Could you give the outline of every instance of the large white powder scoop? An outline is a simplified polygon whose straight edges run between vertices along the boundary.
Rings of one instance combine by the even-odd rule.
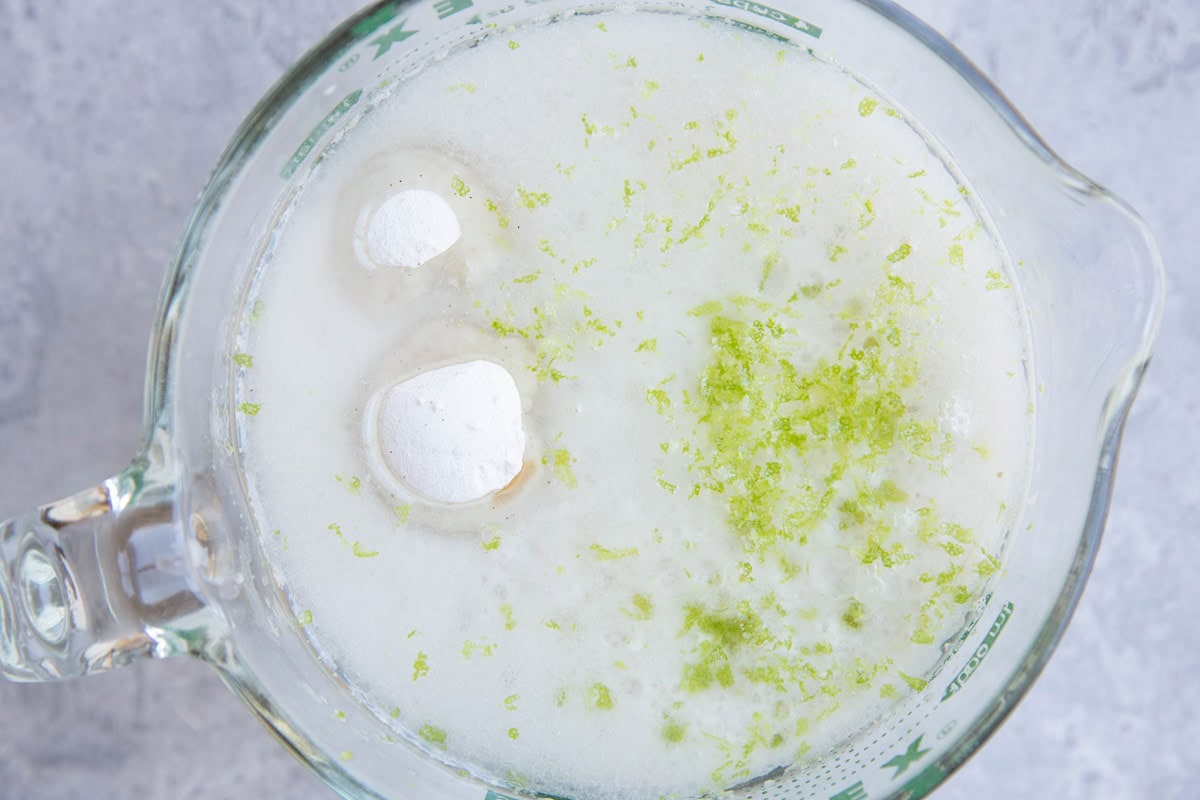
[[[515,382],[506,369],[490,361],[477,360],[425,372],[386,390],[379,400],[377,429],[383,460],[398,479],[418,493],[437,502],[460,503],[479,499],[506,487],[521,472],[525,446],[521,399]]]
[[[422,189],[406,189],[393,194],[370,213],[358,243],[364,266],[371,270],[378,266],[407,268],[412,269],[420,266],[446,251],[459,240],[461,233],[459,220],[446,200],[437,193]]]

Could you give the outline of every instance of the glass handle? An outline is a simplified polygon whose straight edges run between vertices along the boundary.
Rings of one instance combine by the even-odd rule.
[[[0,524],[0,673],[12,681],[44,681],[72,678],[122,666],[140,658],[157,658],[197,651],[204,645],[208,613],[194,585],[182,527],[176,519],[174,478],[164,466],[147,457],[136,461],[122,472],[93,488]]]

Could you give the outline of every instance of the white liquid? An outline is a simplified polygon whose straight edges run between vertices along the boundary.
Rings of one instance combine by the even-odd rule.
[[[314,175],[293,210],[252,301],[259,304],[239,346],[254,358],[239,387],[245,469],[269,553],[313,644],[406,736],[479,775],[569,797],[643,797],[721,789],[839,746],[911,693],[970,615],[1022,502],[1031,423],[1021,310],[1003,258],[950,171],[901,115],[844,72],[760,37],[693,20],[607,15],[500,35],[424,70],[362,121]],[[381,390],[425,371],[481,358],[504,366],[516,379],[524,407],[525,469],[512,487],[475,503],[439,506],[406,489],[379,456],[367,410]],[[418,270],[365,269],[354,252],[355,220],[402,188],[439,192],[462,224],[461,240]]]

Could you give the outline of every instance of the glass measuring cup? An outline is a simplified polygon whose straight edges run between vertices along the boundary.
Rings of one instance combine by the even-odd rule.
[[[180,359],[179,363],[185,363],[181,360],[187,357],[196,357],[193,351],[189,353],[189,348],[195,347],[194,342],[198,338],[189,332],[182,335],[181,343],[175,348],[176,357]],[[813,8],[811,14],[820,22],[825,25],[827,31],[823,34],[823,38],[826,42],[837,41],[831,38],[838,29],[835,21],[829,18],[822,9],[819,13],[825,17],[818,17],[818,8]],[[136,549],[139,554],[142,554],[141,559],[138,563],[140,564],[150,560],[146,555],[153,552],[151,545],[152,541],[144,531],[145,526],[139,526],[140,531],[138,541],[140,544]],[[316,127],[317,117],[332,108],[337,108],[331,101],[325,108],[319,109],[313,109],[314,115],[308,122],[307,129],[303,126],[298,126],[297,134],[304,133]],[[429,25],[426,21],[427,18],[432,18],[433,14],[426,11],[423,16],[418,17],[418,11],[414,10],[411,12],[400,12],[403,14],[411,13],[413,18],[421,21],[420,26],[415,26],[410,22],[408,28],[420,27],[422,34],[429,30]],[[753,22],[757,22],[765,27],[771,27],[777,30],[783,30],[782,24],[771,25],[762,21],[761,17],[756,18],[747,13],[744,18]],[[365,53],[364,60],[371,58],[380,45],[371,45],[363,44],[362,49]],[[218,222],[209,230],[215,231],[212,235],[214,239],[219,238],[223,238],[227,235],[221,227],[222,223]],[[392,19],[392,24],[385,28],[377,29],[374,33],[370,35],[372,39],[379,38],[394,27],[396,20]],[[181,625],[164,625],[160,626],[169,633],[176,632],[185,628]],[[1022,614],[1026,613],[1027,606],[1023,606],[1018,601],[1014,619],[1020,619]],[[1129,354],[1135,353],[1132,348],[1128,354],[1122,350],[1116,357],[1119,360],[1133,360]],[[181,314],[179,318],[181,326],[185,328],[189,324],[200,324],[186,322],[186,318],[187,314]],[[178,432],[174,435],[182,442],[189,435],[185,432]],[[191,304],[199,303],[200,294],[195,294],[187,302]],[[471,13],[471,11],[465,11],[458,14],[452,15],[448,19],[460,18]],[[975,677],[971,678],[972,683],[983,680],[984,672],[982,671]],[[211,523],[215,517],[209,516],[203,516],[203,519],[208,520],[210,529],[217,527]],[[988,656],[989,661],[1000,657],[1001,653],[998,649],[994,654]],[[287,152],[282,155],[290,155],[292,149],[294,149],[295,142],[291,142],[292,147],[284,148]],[[1005,629],[1005,637],[1011,636],[1014,628],[1010,627]],[[200,491],[190,487],[187,491],[191,491],[196,496],[200,496]],[[929,736],[926,736],[926,742],[918,749],[922,749],[929,746]],[[972,180],[979,186],[979,179],[976,174],[972,174]],[[340,91],[330,100],[338,100],[343,96]],[[418,37],[414,37],[407,43],[416,43],[422,40]],[[1026,246],[1026,252],[1036,252],[1036,249],[1031,246]],[[874,789],[872,784],[868,783],[867,790],[871,791],[874,797]],[[837,42],[836,46],[841,50],[845,50],[845,45]],[[202,503],[192,500],[193,507],[200,507]],[[194,311],[196,312],[189,311],[188,314],[194,314],[199,315],[206,312]],[[181,398],[177,403],[178,407],[186,404]],[[356,750],[357,755],[356,760],[359,760],[363,757],[361,753]],[[365,79],[359,82],[364,86],[370,85]],[[280,706],[284,704],[281,698],[275,698]],[[204,266],[204,272],[211,268],[207,262]],[[1057,236],[1062,234],[1062,230],[1057,230],[1053,233]],[[266,145],[263,145],[260,153],[266,153]],[[234,252],[236,248],[230,247],[226,252]],[[918,766],[927,759],[922,759],[916,762]],[[1116,335],[1119,339],[1124,336],[1119,331]],[[203,539],[198,533],[195,537],[198,541]],[[136,574],[143,575],[148,574],[134,570]],[[1103,252],[1103,248],[1099,247],[1095,252]],[[175,469],[184,469],[177,464],[175,464]],[[148,498],[148,494],[143,493],[142,499]],[[798,9],[792,9],[799,15],[802,15]],[[238,208],[244,208],[249,207],[249,200],[246,205]],[[1063,229],[1069,229],[1071,225],[1064,225]],[[1070,420],[1075,425],[1080,424],[1075,420]],[[1046,261],[1051,259],[1047,256],[1042,256]],[[198,358],[202,361],[204,357],[202,353]],[[193,562],[199,564],[200,559],[195,559]],[[393,50],[401,45],[397,44],[393,46]],[[1014,247],[1014,258],[1018,257]],[[1133,345],[1128,341],[1124,343],[1133,347]],[[1047,392],[1051,390],[1052,387],[1048,385]],[[911,775],[912,771],[910,769],[906,775]],[[1000,192],[998,189],[995,194],[999,196]],[[184,423],[177,423],[181,428]],[[1090,459],[1091,455],[1089,454],[1085,460]],[[234,212],[230,211],[229,214],[234,216]],[[994,664],[989,664],[988,667],[994,667]],[[963,157],[956,155],[961,161]],[[1055,260],[1062,260],[1055,256],[1054,256]],[[215,307],[221,307],[218,302]],[[353,108],[349,114],[354,113]],[[1082,258],[1087,258],[1086,253]],[[197,279],[197,285],[199,285],[199,279]],[[187,344],[187,342],[193,342],[193,344]],[[1089,472],[1091,467],[1093,465],[1089,465]],[[192,386],[196,386],[195,381]],[[990,621],[985,619],[985,623]],[[301,138],[298,134],[297,139]],[[1003,202],[1002,199],[997,202]],[[1056,218],[1056,227],[1058,222]],[[239,191],[235,189],[231,191]],[[1117,214],[1115,218],[1120,216]],[[1076,456],[1079,456],[1077,451]],[[232,519],[232,514],[229,518]],[[1017,645],[1010,645],[1015,647]],[[1000,641],[1003,641],[1003,637]]]

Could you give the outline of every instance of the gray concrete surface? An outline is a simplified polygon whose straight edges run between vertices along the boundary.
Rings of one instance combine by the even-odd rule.
[[[951,38],[990,75],[1063,157],[1138,207],[1159,237],[1169,274],[1168,302],[1157,356],[1128,426],[1106,541],[1072,627],[1043,677],[1000,733],[936,796],[980,800],[1053,797],[1062,800],[1194,799],[1200,795],[1200,584],[1195,575],[1200,553],[1200,276],[1196,269],[1200,152],[1200,2],[1180,0],[910,0],[909,7]],[[356,0],[296,3],[0,0],[0,518],[91,485],[124,465],[137,441],[145,351],[162,273],[208,169],[242,116],[294,58],[357,5]],[[127,800],[207,798],[324,798],[333,796],[278,747],[206,667],[179,660],[144,664],[68,685],[0,685],[0,798]]]

